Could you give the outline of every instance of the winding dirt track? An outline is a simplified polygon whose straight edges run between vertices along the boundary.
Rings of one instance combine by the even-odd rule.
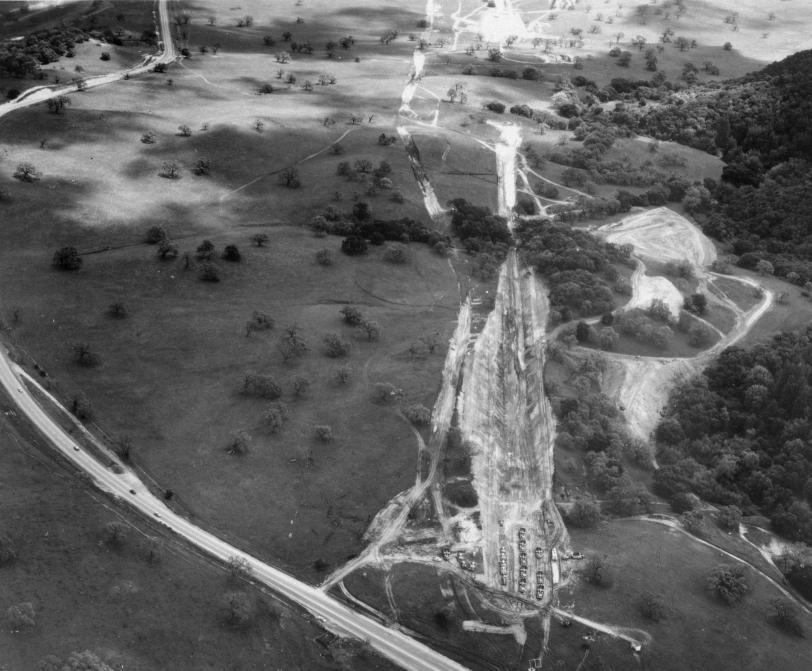
[[[601,385],[605,393],[620,403],[631,432],[641,440],[647,441],[659,420],[660,414],[675,384],[695,375],[722,351],[738,342],[771,307],[775,299],[774,293],[750,279],[736,276],[725,276],[762,292],[762,300],[746,313],[722,292],[710,294],[712,300],[723,304],[735,313],[735,326],[712,347],[690,358],[663,357],[648,357],[606,352],[601,353],[609,363]],[[716,250],[711,241],[691,222],[668,208],[658,208],[633,215],[622,220],[599,228],[596,232],[615,244],[632,244],[639,263],[632,279],[633,295],[629,304],[643,307],[655,297],[655,286],[641,281],[645,265],[640,257],[660,262],[687,260],[694,268],[702,289],[708,289],[708,280],[717,275],[706,268],[716,257]],[[656,459],[652,454],[652,464],[657,467]],[[661,297],[668,298],[667,292]]]

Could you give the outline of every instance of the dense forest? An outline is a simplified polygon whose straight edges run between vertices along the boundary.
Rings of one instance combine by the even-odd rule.
[[[607,243],[585,231],[553,224],[546,220],[526,220],[518,223],[514,231],[524,263],[532,266],[548,280],[552,307],[551,317],[552,321],[567,321],[574,316],[587,316],[604,314],[613,310],[615,306],[613,293],[629,293],[628,283],[620,274],[614,264],[634,265],[630,246]]]
[[[790,539],[812,542],[812,417],[812,330],[811,326],[801,333],[783,333],[750,349],[729,348],[697,378],[678,387],[672,395],[665,417],[656,430],[660,468],[655,475],[655,485],[660,493],[671,496],[689,490],[708,500],[721,504],[739,506],[745,514],[762,513],[769,517],[774,531]]]
[[[697,86],[672,94],[660,104],[646,106],[644,112],[616,118],[637,132],[682,143],[721,156],[726,163],[720,184],[706,180],[710,198],[691,209],[707,233],[731,244],[741,266],[753,269],[762,258],[773,264],[775,273],[801,286],[812,279],[812,206],[807,196],[812,180],[812,59],[812,51],[802,51],[739,80]]]

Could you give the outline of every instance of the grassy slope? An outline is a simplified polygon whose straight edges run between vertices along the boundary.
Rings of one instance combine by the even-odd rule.
[[[81,480],[55,464],[33,444],[41,442],[26,425],[4,418],[0,455],[0,529],[13,537],[19,550],[19,560],[0,569],[0,611],[4,612],[0,635],[0,661],[9,669],[33,669],[37,661],[50,653],[65,659],[71,652],[92,649],[111,665],[135,671],[233,669],[283,668],[338,669],[314,639],[323,633],[295,610],[244,585],[229,584],[225,572],[133,517],[120,515],[104,497],[88,492]],[[246,631],[231,631],[220,620],[222,594],[233,589],[247,590],[258,616]],[[13,634],[4,618],[9,604],[31,600],[36,612],[36,627]],[[108,522],[122,519],[130,528],[127,542],[121,550],[112,550],[102,543],[101,527]],[[147,535],[159,535],[160,562],[149,566],[139,546]],[[389,668],[383,660],[357,657],[352,668],[374,669]]]
[[[362,260],[339,255],[335,266],[326,269],[314,264],[314,251],[324,247],[338,251],[339,238],[317,240],[304,230],[277,226],[303,223],[330,204],[349,210],[357,185],[334,175],[339,160],[387,160],[406,202],[398,206],[382,195],[368,200],[376,216],[426,216],[402,145],[378,146],[379,132],[395,133],[386,110],[394,110],[406,69],[405,40],[387,50],[376,43],[382,27],[405,13],[393,10],[355,32],[363,62],[327,62],[322,53],[295,59],[285,68],[300,75],[331,68],[340,81],[309,94],[298,89],[266,97],[254,95],[255,83],[273,79],[275,61],[270,53],[257,54],[264,31],[279,35],[285,25],[269,26],[256,7],[257,28],[235,39],[233,26],[202,28],[206,8],[195,12],[193,40],[224,43],[217,56],[197,54],[183,67],[75,96],[71,108],[58,117],[36,108],[3,118],[0,128],[8,152],[1,176],[13,199],[4,209],[3,311],[24,305],[17,337],[69,395],[81,387],[90,396],[101,424],[111,433],[132,435],[137,462],[163,485],[177,490],[181,507],[243,545],[314,577],[310,567],[318,557],[337,565],[360,548],[359,540],[370,515],[414,480],[415,444],[411,431],[394,412],[369,403],[371,383],[390,380],[405,390],[406,402],[434,403],[443,352],[411,362],[406,350],[419,336],[438,331],[441,345],[453,328],[459,296],[449,264],[417,244],[409,248],[411,262],[400,268],[381,262],[381,247]],[[236,242],[247,258],[239,267],[220,263],[223,282],[205,286],[178,264],[156,262],[154,249],[138,244],[149,224],[164,225],[183,252],[193,250],[205,236],[219,247]],[[255,370],[278,376],[293,416],[281,435],[272,437],[258,427],[265,404],[238,396],[242,375]],[[352,341],[354,382],[344,391],[326,383],[335,362],[321,355],[321,337],[336,330]],[[296,321],[304,328],[313,351],[298,367],[284,367],[275,348],[279,329]],[[380,344],[361,343],[338,319],[342,301],[356,303],[385,329]],[[303,187],[293,191],[277,185],[273,172],[329,145],[347,129],[344,156],[323,154],[300,166]],[[110,251],[85,256],[85,269],[69,279],[48,268],[53,248],[72,243],[84,252],[112,247]],[[242,462],[222,452],[232,430],[246,428],[256,437],[253,453]],[[99,352],[103,364],[90,372],[70,363],[70,342],[87,341]],[[277,319],[277,332],[243,337],[244,321],[258,308]],[[15,164],[28,159],[45,173],[37,185],[19,184],[10,179]],[[312,379],[311,398],[293,402],[290,381],[299,374]],[[329,447],[313,443],[313,425],[331,423],[337,440]],[[156,176],[162,160],[178,160],[184,176],[175,182]],[[111,322],[103,313],[116,300],[126,303],[133,316],[124,322]],[[195,178],[188,170],[199,155],[212,159],[211,178]],[[248,237],[259,230],[272,235],[267,249],[249,248]],[[359,96],[359,81],[373,77],[380,83],[370,100]],[[349,112],[375,113],[373,121],[354,128],[347,123]],[[319,45],[325,29],[309,19],[305,26]],[[181,122],[195,129],[190,139],[174,135]],[[158,134],[153,146],[138,141],[148,129]],[[358,20],[346,7],[335,11],[351,25]],[[316,468],[305,471],[303,458],[313,449]],[[262,134],[250,129],[256,117],[267,122]],[[329,113],[337,124],[325,129],[318,120]],[[340,25],[328,31],[336,39],[349,30]],[[42,137],[50,138],[46,150],[38,148]]]
[[[812,663],[812,653],[806,640],[784,636],[766,621],[769,600],[779,594],[757,574],[748,573],[751,592],[742,603],[729,608],[710,598],[703,589],[705,577],[716,564],[725,562],[716,551],[693,542],[677,532],[648,522],[617,521],[597,531],[570,530],[573,546],[580,550],[606,554],[615,570],[615,584],[609,591],[602,591],[585,584],[561,594],[562,603],[574,601],[576,613],[607,623],[644,629],[653,636],[649,667],[660,670],[737,669],[744,671],[768,668],[805,669]],[[670,608],[667,620],[654,624],[642,618],[637,607],[638,598],[647,589],[662,594]],[[807,617],[805,624],[808,630],[810,622]]]

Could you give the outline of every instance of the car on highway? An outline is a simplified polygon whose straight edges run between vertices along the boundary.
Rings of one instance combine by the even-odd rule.
[[[73,446],[74,451],[79,451],[79,447],[76,445]]]
[[[21,393],[23,392],[22,387],[18,386],[17,389],[18,392]]]
[[[527,544],[526,540],[523,540],[523,539],[519,541],[519,549],[523,551],[526,550],[527,546]]]
[[[544,590],[543,586],[537,586],[535,596],[537,600],[542,600],[544,596]]]
[[[536,579],[537,583],[542,584],[543,584],[543,578],[544,580],[543,571],[537,571],[536,574]]]
[[[573,552],[571,556],[571,558],[576,560],[580,560],[584,559],[584,555],[580,552]]]
[[[525,539],[526,535],[526,528],[522,527],[521,527],[518,532],[518,537],[520,541]]]
[[[537,546],[534,551],[536,559],[537,558],[542,558],[543,554],[543,550],[541,546]]]

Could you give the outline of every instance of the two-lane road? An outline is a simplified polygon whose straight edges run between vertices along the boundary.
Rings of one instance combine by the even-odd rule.
[[[84,449],[44,411],[29,392],[26,384],[33,384],[33,380],[11,361],[3,348],[0,358],[0,382],[17,407],[64,456],[93,478],[96,486],[161,524],[203,551],[224,562],[234,557],[243,558],[248,564],[253,578],[270,588],[284,595],[324,621],[328,628],[364,640],[378,652],[404,668],[413,671],[466,671],[464,667],[417,641],[372,619],[354,611],[317,588],[302,582],[290,575],[242,551],[192,523],[174,512],[159,498],[153,495],[140,479],[123,464],[114,471],[100,463]]]

